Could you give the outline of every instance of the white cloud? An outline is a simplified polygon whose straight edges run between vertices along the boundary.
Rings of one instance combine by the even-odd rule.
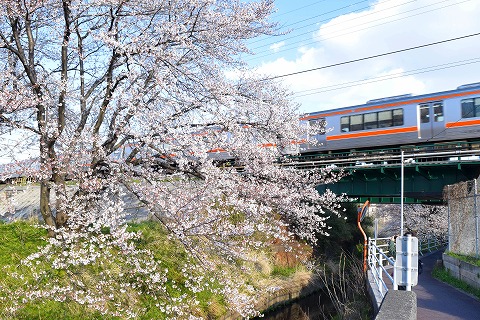
[[[291,60],[281,58],[261,64],[260,71],[270,75],[279,75],[306,70],[440,41],[475,33],[480,30],[480,1],[473,0],[467,1],[463,0],[451,1],[428,0],[418,1],[405,0],[401,2],[383,0],[371,6],[369,10],[340,16],[320,26],[313,37],[317,42],[307,47],[298,48],[298,58]],[[371,99],[409,93],[419,94],[453,89],[460,85],[480,81],[480,36],[476,36],[363,61],[301,74],[284,78],[285,83],[296,92],[303,111],[316,111],[364,103]],[[447,64],[477,57],[476,63],[447,68]],[[324,87],[343,83],[342,89],[334,90]],[[373,79],[360,83],[356,82],[365,79]],[[433,72],[426,72],[432,69],[440,69]],[[322,91],[316,94],[311,94],[316,91]]]
[[[274,52],[276,53],[277,52],[285,45],[285,41],[283,41],[276,43],[272,44],[269,48]]]

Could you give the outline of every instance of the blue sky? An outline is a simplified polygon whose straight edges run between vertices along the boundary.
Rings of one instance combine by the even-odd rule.
[[[283,31],[291,30],[288,34],[274,37],[264,37],[250,41],[250,48],[257,54],[244,59],[264,75],[276,76],[324,66],[467,35],[480,32],[480,0],[276,0],[277,11],[271,19],[278,22]],[[282,78],[284,83],[293,93],[293,100],[299,104],[300,112],[312,112],[360,104],[372,99],[405,94],[421,94],[453,89],[463,84],[480,82],[480,36],[465,39],[384,57]]]
[[[299,1],[285,0],[279,0],[274,2],[277,9],[271,20],[277,22],[281,30],[288,33],[283,36],[273,37],[264,37],[253,41],[251,48],[258,52],[257,56],[247,60],[255,65],[263,61],[271,60],[272,49],[270,52],[264,52],[272,45],[281,43],[285,43],[284,47],[278,49],[280,52],[275,56],[282,57],[295,58],[298,54],[296,48],[312,43],[312,34],[317,31],[319,26],[339,16],[352,12],[357,12],[368,9],[373,0],[303,0]]]
[[[256,54],[252,57],[247,57],[246,61],[264,74],[276,76],[394,51],[472,34],[480,32],[480,1],[476,0],[322,0],[277,0],[276,5],[278,10],[271,19],[278,22],[282,30],[291,30],[289,34],[273,37],[264,37],[251,42],[250,47]],[[372,99],[409,93],[420,94],[453,89],[465,83],[480,82],[480,36],[473,37],[351,64],[283,78],[284,83],[295,93],[295,101],[299,103],[301,112],[311,112],[364,103]]]

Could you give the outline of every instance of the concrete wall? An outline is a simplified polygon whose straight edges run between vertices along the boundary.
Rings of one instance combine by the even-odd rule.
[[[323,284],[320,279],[311,274],[305,274],[304,276],[298,277],[292,281],[287,281],[280,285],[280,287],[275,292],[266,292],[260,296],[255,305],[255,309],[265,311],[269,309],[273,309],[280,306],[309,295],[323,288]],[[223,320],[238,320],[242,319],[241,315],[235,312],[229,312],[220,318]]]
[[[417,300],[416,295],[413,291],[409,291],[389,290],[386,295],[380,307],[380,309],[375,319],[376,320],[417,320]]]
[[[480,267],[471,264],[453,257],[443,253],[443,263],[445,268],[449,270],[453,276],[467,283],[473,287],[480,289]]]
[[[374,314],[378,313],[383,300],[383,296],[382,295],[379,291],[376,284],[371,270],[367,270],[367,287],[372,303]]]
[[[20,219],[37,218],[43,221],[40,212],[40,188],[38,185],[26,186],[16,186],[14,189],[7,185],[0,185],[0,220],[7,221],[11,221]],[[148,217],[148,213],[145,209],[142,203],[135,198],[131,193],[124,189],[125,194],[122,196],[122,200],[126,203],[125,210],[127,220],[144,220]],[[71,194],[76,191],[76,186],[67,186],[67,190]],[[51,201],[55,200],[55,195],[53,191],[51,197]]]
[[[480,177],[476,180],[462,182],[452,185],[447,186],[445,190],[448,199],[449,219],[449,251],[459,254],[466,255],[475,255],[476,251],[476,244],[479,245],[476,229],[480,218],[480,206],[476,205],[480,202]]]
[[[417,301],[416,294],[412,291],[403,291],[390,289],[383,299],[373,279],[373,275],[369,269],[367,274],[368,278],[367,285],[375,315],[376,315],[375,320],[417,320]]]

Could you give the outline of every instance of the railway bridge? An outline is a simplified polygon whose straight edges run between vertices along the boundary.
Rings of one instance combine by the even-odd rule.
[[[400,203],[401,186],[402,152],[403,150],[404,190],[404,203],[440,204],[444,201],[442,195],[444,186],[477,178],[480,174],[480,141],[470,142],[455,142],[404,146],[392,148],[384,148],[364,150],[353,150],[331,153],[305,154],[295,159],[292,165],[298,168],[329,168],[333,171],[343,171],[348,174],[335,184],[320,185],[316,188],[321,192],[329,189],[336,193],[345,193],[352,198],[357,198],[360,203],[368,199],[372,203]]]

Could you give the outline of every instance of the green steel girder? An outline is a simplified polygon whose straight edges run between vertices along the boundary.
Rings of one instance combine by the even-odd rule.
[[[393,170],[389,168],[381,167],[380,169],[382,174],[386,177],[387,177],[393,180],[399,180],[400,178],[399,172],[396,171],[398,170]]]
[[[477,178],[480,174],[480,162],[462,163],[447,163],[413,164],[404,166],[404,203],[441,203],[443,190],[444,186],[462,181],[471,180]],[[320,185],[316,188],[321,192],[329,189],[336,193],[345,193],[352,198],[357,198],[361,201],[368,199],[373,203],[400,203],[401,171],[400,166],[384,166],[380,167],[362,167],[348,168],[349,174],[337,183],[328,185]]]
[[[424,177],[429,180],[436,179],[438,179],[439,178],[432,175],[432,170],[429,170],[430,167],[415,166],[415,170],[416,172]]]

